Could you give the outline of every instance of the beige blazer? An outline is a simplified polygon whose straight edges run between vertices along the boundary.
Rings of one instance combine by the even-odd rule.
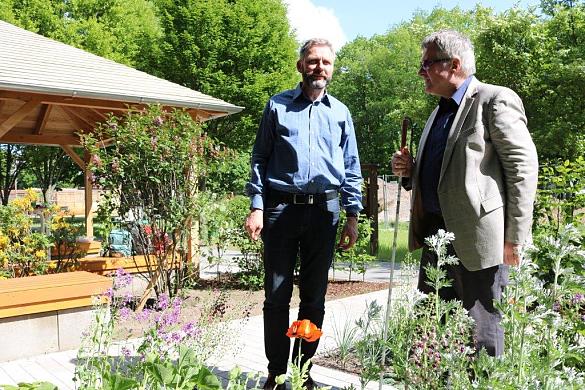
[[[474,78],[469,85],[449,133],[443,158],[438,188],[438,196],[446,228],[455,235],[454,248],[459,259],[468,270],[473,271],[490,267],[503,263],[504,241],[522,244],[530,237],[533,208],[537,184],[538,164],[536,149],[526,125],[526,117],[521,99],[511,89],[482,83]],[[420,234],[424,227],[421,196],[418,190],[419,164],[431,126],[438,111],[438,106],[427,120],[419,145],[412,176],[411,219],[409,238],[409,249],[413,250],[422,246],[425,237]]]

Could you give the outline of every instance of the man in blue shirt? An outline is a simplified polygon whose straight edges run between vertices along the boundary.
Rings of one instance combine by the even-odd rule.
[[[269,374],[264,389],[285,389],[284,384],[276,385],[275,377],[287,372],[290,341],[286,335],[289,319],[289,306],[292,293],[294,268],[298,256],[300,260],[299,282],[300,300],[298,319],[309,319],[320,328],[323,322],[328,273],[332,261],[340,209],[339,194],[348,219],[342,231],[339,246],[343,249],[350,249],[357,241],[357,217],[361,209],[361,173],[355,134],[351,115],[345,105],[326,92],[333,73],[335,54],[330,43],[323,39],[311,39],[302,45],[297,67],[303,81],[295,88],[273,96],[266,105],[253,149],[251,163],[251,178],[245,189],[251,200],[251,210],[244,226],[253,240],[261,236],[264,242],[265,291],[264,314],[264,340]],[[318,341],[301,343],[302,364],[311,358],[317,349]],[[297,339],[293,351],[293,362],[299,355],[299,343]],[[314,381],[309,377],[304,386],[312,390]]]
[[[440,97],[439,104],[427,121],[414,160],[407,147],[395,153],[392,160],[393,173],[408,179],[402,182],[407,189],[412,189],[409,246],[411,250],[423,247],[418,288],[425,293],[433,292],[424,269],[427,264],[437,266],[437,258],[424,243],[425,238],[443,229],[454,233],[455,238],[448,251],[459,258],[461,264],[445,266],[453,285],[438,292],[444,300],[459,299],[475,323],[474,339],[476,350],[485,349],[489,355],[496,356],[503,354],[504,339],[500,313],[492,303],[501,298],[502,290],[508,281],[508,267],[519,264],[522,245],[529,241],[538,172],[537,153],[529,132],[522,102],[518,95],[508,88],[482,83],[475,78],[475,60],[472,42],[468,38],[453,30],[442,30],[426,37],[422,42],[423,55],[418,74],[425,82],[425,92]]]

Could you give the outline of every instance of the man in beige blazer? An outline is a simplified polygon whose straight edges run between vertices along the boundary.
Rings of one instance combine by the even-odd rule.
[[[537,153],[528,130],[522,100],[509,88],[481,83],[474,77],[475,61],[473,47],[469,39],[456,31],[443,30],[427,36],[422,43],[423,55],[418,75],[423,78],[426,92],[440,97],[439,104],[430,116],[426,124],[414,160],[406,148],[395,153],[392,160],[393,172],[405,178],[403,185],[412,191],[409,250],[423,247],[418,289],[427,293],[433,291],[426,282],[425,265],[430,264],[436,265],[436,256],[424,243],[424,239],[442,229],[452,232],[456,235],[449,252],[459,258],[460,264],[448,267],[447,272],[452,281],[452,286],[439,292],[443,299],[459,299],[476,323],[475,337],[476,349],[485,348],[489,355],[498,356],[503,352],[503,331],[500,323],[501,315],[492,303],[499,299],[508,279],[508,265],[518,265],[521,246],[529,239],[538,172]]]

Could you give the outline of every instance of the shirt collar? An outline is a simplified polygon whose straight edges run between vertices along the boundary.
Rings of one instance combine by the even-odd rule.
[[[309,101],[311,101],[304,96],[304,95],[301,88],[301,83],[299,82],[293,93],[293,101],[297,101],[299,99],[303,99]],[[321,101],[329,107],[331,107],[331,103],[327,93],[326,89],[322,97],[314,102],[313,103]]]
[[[452,96],[451,99],[459,106],[460,106],[468,87],[474,76],[472,75],[468,77],[467,77],[464,82],[460,85]]]

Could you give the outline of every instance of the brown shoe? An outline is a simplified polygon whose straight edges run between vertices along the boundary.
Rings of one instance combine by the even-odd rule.
[[[278,375],[271,373],[269,373],[263,387],[264,390],[286,390],[286,386],[283,382],[283,384],[276,384],[276,378]]]

